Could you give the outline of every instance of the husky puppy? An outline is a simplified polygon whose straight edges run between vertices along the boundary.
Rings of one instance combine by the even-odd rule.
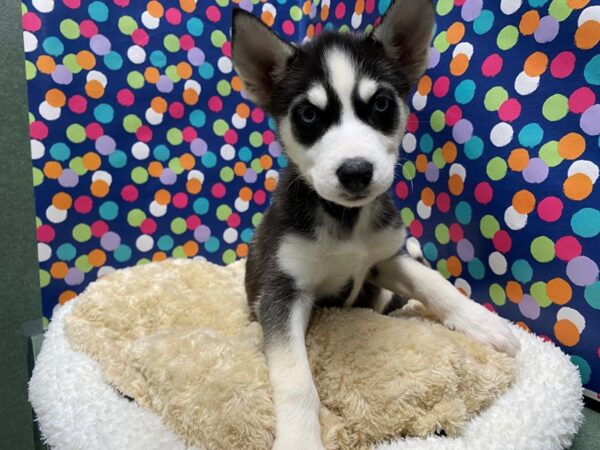
[[[233,61],[249,98],[274,118],[280,140],[290,164],[283,170],[271,205],[255,233],[247,261],[246,288],[251,309],[262,326],[277,418],[274,450],[323,450],[319,421],[319,401],[307,358],[304,335],[314,306],[367,306],[384,313],[400,304],[399,298],[417,298],[449,328],[462,332],[513,356],[519,350],[519,343],[504,320],[463,295],[440,274],[423,264],[419,246],[409,240],[405,246],[406,231],[387,191],[392,184],[408,113],[407,95],[426,68],[429,47],[434,25],[434,9],[432,0],[395,0],[380,24],[369,34],[327,33],[302,44],[287,43],[251,14],[239,9],[234,10],[232,31]]]

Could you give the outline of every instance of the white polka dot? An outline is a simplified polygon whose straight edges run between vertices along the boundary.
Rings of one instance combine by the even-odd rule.
[[[60,223],[64,221],[67,217],[67,210],[61,210],[57,209],[54,205],[50,205],[46,210],[46,216],[48,220],[49,221],[53,223]]]
[[[104,87],[106,87],[107,81],[107,77],[102,73],[98,71],[93,70],[88,73],[86,77],[86,81],[96,80],[97,81]]]
[[[39,243],[37,244],[38,252],[38,261],[40,262],[44,262],[48,260],[49,260],[52,255],[52,248],[48,245],[45,243]]]
[[[474,50],[473,45],[467,42],[462,42],[457,45],[456,46],[453,52],[453,57],[457,56],[459,54],[466,54],[469,59],[471,59]]]
[[[32,3],[35,9],[36,9],[40,12],[44,13],[48,13],[54,9],[55,4],[54,0],[33,0]]]
[[[238,197],[235,201],[234,204],[235,209],[239,212],[244,212],[248,210],[249,208],[249,202],[245,201]]]
[[[351,24],[352,28],[356,29],[359,28],[362,22],[362,14],[360,15],[355,14],[357,13],[353,13],[351,20]]]
[[[192,89],[193,90],[198,94],[202,93],[201,92],[201,86],[197,81],[193,80],[187,80],[184,85],[184,90],[188,89]]]
[[[34,161],[43,157],[45,153],[45,147],[43,143],[37,140],[33,139],[30,140],[31,152],[31,157]]]
[[[470,297],[472,292],[470,284],[465,280],[461,278],[457,278],[454,283],[455,287],[458,289],[462,289],[465,293],[467,297]]]
[[[165,215],[167,211],[167,205],[162,205],[156,202],[157,201],[152,201],[150,204],[149,210],[151,214],[155,217],[161,217]]]
[[[271,13],[275,18],[276,14],[276,9],[274,5],[266,3],[266,4],[263,5],[262,11]]]
[[[537,88],[539,84],[540,80],[539,76],[532,77],[528,76],[525,72],[520,72],[518,76],[516,77],[514,85],[516,91],[521,95],[528,95],[534,92]]]
[[[266,178],[273,178],[278,181],[279,179],[279,173],[278,171],[273,169],[269,169],[266,174]]]
[[[223,56],[219,58],[217,65],[219,69],[222,73],[227,74],[231,73],[233,69],[233,65],[231,59],[225,56]]]
[[[414,134],[410,133],[406,133],[403,138],[402,141],[402,146],[403,150],[407,153],[412,153],[416,150],[417,144],[417,140]]]
[[[197,179],[203,183],[205,178],[204,174],[201,171],[197,170],[192,170],[188,172],[187,180],[196,179]]]
[[[522,4],[522,0],[501,0],[501,2],[500,7],[502,12],[507,15],[510,15],[517,11],[521,6]]]
[[[488,258],[488,263],[493,273],[497,275],[504,275],[507,271],[507,261],[505,257],[499,252],[495,251],[490,254]]]
[[[595,6],[591,6],[584,9],[581,13],[578,19],[578,26],[580,26],[587,21],[595,21],[600,22],[600,4]]]
[[[136,240],[136,247],[139,251],[143,252],[147,252],[151,250],[153,248],[154,244],[154,240],[151,235],[144,234],[139,236]]]
[[[467,174],[467,172],[464,166],[460,164],[456,163],[452,164],[449,170],[449,176],[455,175],[455,174],[459,176],[463,182],[465,181]]]
[[[425,108],[427,104],[427,98],[429,97],[420,94],[419,92],[415,92],[412,99],[412,103],[413,107],[415,110],[419,111]]]
[[[100,267],[98,270],[98,276],[99,278],[109,274],[115,271],[115,268],[111,266],[105,266],[107,265]]]
[[[59,118],[61,114],[61,108],[54,107],[49,104],[45,101],[39,104],[38,110],[41,116],[45,119],[49,121],[55,120]]]
[[[514,132],[512,126],[505,122],[500,122],[493,127],[490,133],[490,139],[493,144],[497,147],[503,147],[509,144],[512,140]]]
[[[524,228],[527,223],[528,216],[525,214],[520,214],[511,206],[506,209],[504,216],[504,220],[506,224],[510,229],[515,230],[519,230]]]
[[[164,116],[164,114],[159,113],[154,110],[154,109],[150,107],[146,110],[145,115],[145,117],[148,123],[152,125],[158,125],[162,123]]]
[[[197,261],[199,261],[206,262],[207,260],[205,256],[197,255],[193,257],[192,260]]]
[[[145,11],[142,15],[141,17],[143,25],[147,28],[153,30],[157,28],[160,24],[160,19],[152,16],[147,12],[149,11]]]
[[[31,52],[37,49],[38,45],[38,40],[36,36],[32,33],[28,31],[23,32],[24,48],[25,52]]]
[[[132,146],[131,151],[132,155],[138,160],[143,160],[149,157],[150,152],[150,148],[146,143],[142,142],[137,142]]]
[[[432,208],[426,205],[420,200],[419,201],[417,205],[417,213],[419,217],[423,219],[427,219],[431,216]]]
[[[224,231],[223,235],[223,239],[226,243],[231,244],[235,242],[238,238],[238,231],[234,228],[228,228]]]
[[[584,160],[578,160],[571,164],[568,171],[568,176],[578,173],[586,174],[592,181],[592,183],[595,183],[599,176],[599,169],[597,165],[590,161]]]
[[[586,322],[585,318],[581,313],[574,309],[569,307],[562,307],[557,314],[557,321],[564,320],[568,320],[572,322],[576,327],[581,334],[586,326]]]
[[[139,64],[143,63],[146,59],[146,53],[144,49],[140,46],[138,45],[134,45],[130,47],[129,47],[127,51],[127,56],[130,61],[135,64]]]
[[[221,147],[220,152],[221,156],[224,160],[229,161],[233,160],[235,158],[236,154],[235,148],[232,145],[226,144]]]
[[[104,181],[109,185],[113,184],[112,183],[112,175],[108,172],[100,170],[93,172],[92,179],[92,181],[95,181],[100,180]]]
[[[232,122],[233,126],[237,129],[242,129],[246,127],[247,121],[246,119],[242,118],[236,113],[232,116]]]

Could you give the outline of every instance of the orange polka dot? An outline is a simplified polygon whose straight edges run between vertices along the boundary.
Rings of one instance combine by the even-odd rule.
[[[47,55],[40,55],[36,61],[36,67],[41,73],[48,74],[52,73],[56,69],[56,64],[53,58]]]
[[[451,141],[447,141],[442,147],[442,156],[445,162],[449,164],[454,162],[456,160],[457,154],[457,147],[455,143]]]
[[[507,282],[505,290],[507,296],[509,300],[515,303],[520,303],[522,299],[523,295],[523,291],[521,285],[513,280]]]
[[[508,160],[508,164],[511,170],[516,172],[520,172],[524,170],[528,166],[529,162],[529,154],[527,150],[523,148],[519,148],[512,151],[509,156]]]
[[[465,25],[461,22],[454,22],[448,29],[446,35],[446,39],[450,44],[454,45],[458,43],[463,37],[465,33]]]
[[[239,176],[243,176],[246,172],[246,164],[242,162],[236,162],[234,166],[234,171],[235,175]]]
[[[93,53],[87,50],[83,50],[78,52],[76,56],[76,62],[82,69],[87,70],[91,70],[96,64],[96,59]]]
[[[432,86],[432,79],[427,75],[423,75],[419,81],[417,86],[417,90],[420,94],[424,96],[429,94],[431,90]]]
[[[536,204],[536,199],[534,195],[530,191],[526,190],[521,190],[514,194],[512,201],[512,206],[518,213],[523,214],[527,214],[531,213],[534,209]]]
[[[198,254],[199,248],[198,244],[194,241],[191,241],[191,240],[186,242],[183,246],[183,250],[187,257],[192,257]]]
[[[243,89],[243,85],[240,77],[236,75],[237,76],[232,77],[231,84],[233,90],[237,92],[239,92]]]
[[[266,190],[270,192],[273,192],[276,188],[277,184],[277,180],[274,178],[267,178],[265,181],[264,185]]]
[[[247,256],[248,254],[249,247],[246,243],[242,243],[237,245],[236,252],[237,256],[242,258]]]
[[[247,187],[244,187],[240,189],[239,194],[239,198],[242,200],[247,202],[251,200],[252,198],[252,191],[251,189]]]
[[[190,178],[186,183],[186,190],[191,194],[197,194],[201,191],[202,187],[202,184],[199,179],[195,178]]]
[[[573,160],[578,158],[585,151],[586,147],[586,142],[584,138],[579,134],[575,132],[571,132],[564,136],[559,140],[558,147],[558,151],[561,156],[566,159]]]
[[[50,161],[45,163],[43,170],[45,176],[50,179],[58,179],[62,173],[62,169],[61,164],[55,161]]]
[[[314,32],[315,28],[313,24],[309,24],[307,28],[306,33],[307,38],[312,39],[314,35]]]
[[[311,9],[312,3],[310,0],[307,0],[303,3],[302,10],[305,15],[307,15],[309,14]]]
[[[179,161],[182,167],[186,170],[190,170],[194,168],[195,166],[196,161],[194,156],[193,155],[189,153],[184,153],[179,159]]]
[[[524,64],[524,70],[527,75],[531,77],[539,76],[543,74],[546,70],[548,65],[548,58],[543,52],[536,51],[529,56],[526,60]]]
[[[192,0],[180,0],[179,2],[182,10],[189,13],[195,11],[196,7],[196,1]]]
[[[587,5],[588,4],[590,0],[567,0],[567,3],[570,8],[575,9],[580,9]]]
[[[82,159],[84,167],[88,170],[93,171],[97,170],[101,165],[101,159],[98,154],[97,154],[93,152],[89,152],[84,155]]]
[[[469,65],[469,59],[467,55],[463,53],[458,53],[452,60],[450,64],[450,71],[452,75],[456,76],[460,76],[465,73]]]
[[[577,201],[583,200],[589,196],[592,192],[593,188],[593,184],[591,179],[586,175],[582,173],[575,173],[567,178],[563,184],[563,190],[565,194],[569,199]]]
[[[45,95],[45,99],[48,104],[53,107],[58,108],[63,107],[66,103],[66,96],[61,90],[53,88],[47,91]]]
[[[145,69],[144,73],[144,77],[147,82],[152,84],[156,84],[160,78],[160,74],[158,70],[154,67],[149,67]]]
[[[515,324],[522,329],[528,332],[530,332],[530,329],[524,322],[520,321],[519,321],[515,323]]]
[[[162,17],[164,13],[164,9],[162,5],[159,1],[151,0],[153,1],[148,2],[147,6],[147,10],[149,14],[153,17],[157,18],[161,18]]]
[[[70,195],[64,192],[59,192],[53,196],[52,201],[53,206],[60,210],[67,210],[71,207],[72,203],[72,199]]]
[[[74,291],[70,290],[69,290],[62,292],[59,296],[59,304],[63,305],[69,301],[75,298],[77,295]]]
[[[171,199],[171,193],[164,189],[161,189],[155,192],[154,199],[158,204],[163,205],[167,205],[170,203]]]
[[[152,99],[151,104],[152,109],[156,112],[160,114],[164,114],[167,110],[168,104],[164,98],[157,96]]]
[[[579,331],[573,322],[565,319],[556,322],[554,326],[554,333],[558,341],[564,345],[570,347],[574,346],[578,343],[580,339],[580,335]]]
[[[568,282],[561,278],[555,278],[546,283],[546,289],[548,297],[556,304],[563,305],[567,303],[571,300],[572,296],[572,288]]]
[[[184,102],[185,103],[189,105],[194,105],[198,102],[199,98],[199,97],[198,93],[193,89],[189,88],[184,90],[183,94],[183,98]]]
[[[261,166],[264,170],[268,170],[272,167],[273,163],[273,162],[272,158],[268,155],[265,155],[261,156],[259,161],[261,165]]]
[[[161,176],[163,172],[163,166],[160,162],[156,161],[152,161],[148,166],[148,171],[149,175],[155,178],[157,178]]]
[[[421,200],[426,206],[431,207],[435,202],[435,194],[434,192],[431,188],[427,187],[422,190],[421,195]]]
[[[107,182],[103,180],[98,179],[98,180],[93,181],[90,188],[91,192],[95,197],[102,198],[109,194],[109,186]]]
[[[454,195],[459,196],[457,195],[463,194],[462,193],[464,189],[464,183],[461,177],[457,174],[454,174],[449,178],[448,183],[449,191]]]
[[[329,7],[326,5],[322,5],[321,14],[320,16],[322,21],[328,20],[327,19],[329,15]]]
[[[241,103],[237,105],[236,109],[236,113],[240,118],[247,119],[250,115],[250,108],[245,104]]]
[[[168,257],[166,253],[164,252],[157,252],[153,254],[152,259],[154,262],[166,260]]]
[[[428,162],[427,156],[423,154],[419,154],[416,158],[415,163],[416,168],[418,172],[423,173],[425,172],[427,168]]]
[[[538,27],[540,22],[540,18],[539,13],[535,10],[531,10],[522,15],[519,25],[520,32],[524,35],[532,35],[536,31]]]
[[[51,265],[50,272],[53,278],[58,279],[63,279],[65,278],[67,274],[69,269],[66,263],[61,261],[57,262],[55,262]]]
[[[192,73],[192,68],[190,64],[184,61],[177,64],[176,69],[179,76],[183,79],[188,79],[191,77]]]
[[[365,1],[363,0],[357,0],[355,6],[355,12],[357,15],[361,15],[364,13],[365,7]]]
[[[268,11],[263,11],[263,13],[261,15],[261,19],[264,24],[270,27],[273,26],[275,19],[272,13]]]
[[[104,88],[102,84],[98,81],[96,80],[89,80],[85,85],[85,91],[88,96],[95,99],[101,98],[104,94]]]
[[[106,254],[103,250],[99,249],[93,249],[88,255],[88,260],[90,264],[94,267],[101,267],[105,263],[107,258]]]
[[[461,275],[462,271],[462,264],[459,259],[455,256],[451,256],[446,260],[447,268],[449,272],[452,276],[457,277]]]
[[[586,50],[591,49],[597,45],[600,40],[600,22],[593,20],[588,20],[581,25],[576,31],[575,36],[575,45],[580,49]]]

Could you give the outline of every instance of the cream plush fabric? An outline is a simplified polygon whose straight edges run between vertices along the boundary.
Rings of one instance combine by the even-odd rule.
[[[249,322],[243,287],[243,261],[224,268],[203,262],[178,260],[140,266],[115,272],[90,285],[83,295],[56,311],[30,385],[30,396],[48,442],[57,449],[141,448],[268,449],[272,440],[273,414],[266,363],[260,350],[261,332],[259,325]],[[508,414],[518,404],[514,424],[527,424],[520,442],[543,421],[539,410],[528,425],[526,410],[541,402],[522,390],[534,387],[535,368],[528,375],[521,370],[514,386],[480,416],[473,417],[509,386],[515,373],[515,361],[430,321],[415,317],[386,318],[365,310],[325,310],[316,314],[307,337],[310,358],[323,406],[322,415],[323,435],[328,449],[370,448],[377,442],[401,435],[422,437],[442,428],[450,438],[404,439],[385,445],[381,448],[482,448],[463,446],[466,438],[496,447],[473,424],[502,441],[502,448],[557,449],[569,444],[581,417],[580,384],[576,370],[559,350],[518,329],[525,350],[534,348],[533,357],[517,356],[518,368],[544,361],[552,366],[544,393],[551,393],[544,411],[548,418],[560,418],[549,446],[545,444],[549,429],[539,429],[536,438],[546,446],[510,447],[506,433],[494,425],[503,423],[494,407],[503,401]],[[143,409],[123,398],[101,378],[122,392],[136,399]],[[79,375],[73,381],[67,367]],[[106,445],[110,440],[124,445]]]

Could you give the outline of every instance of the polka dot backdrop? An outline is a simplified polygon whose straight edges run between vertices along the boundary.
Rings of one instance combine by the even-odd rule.
[[[116,268],[174,257],[198,257],[225,264],[246,256],[253,229],[260,221],[285,161],[271,121],[244,96],[240,81],[232,69],[229,35],[231,6],[242,6],[289,39],[307,39],[331,28],[369,30],[390,5],[390,0],[295,0],[133,1],[25,0],[22,14],[30,104],[30,133],[37,206],[37,233],[44,315],[49,316],[55,303],[68,301],[97,277]],[[600,289],[599,274],[600,195],[598,191],[600,131],[600,6],[588,0],[499,0],[440,0],[436,2],[437,23],[428,70],[409,97],[411,112],[402,147],[404,160],[393,189],[405,223],[422,244],[426,258],[457,287],[492,309],[561,346],[578,366],[589,393],[600,392]]]

